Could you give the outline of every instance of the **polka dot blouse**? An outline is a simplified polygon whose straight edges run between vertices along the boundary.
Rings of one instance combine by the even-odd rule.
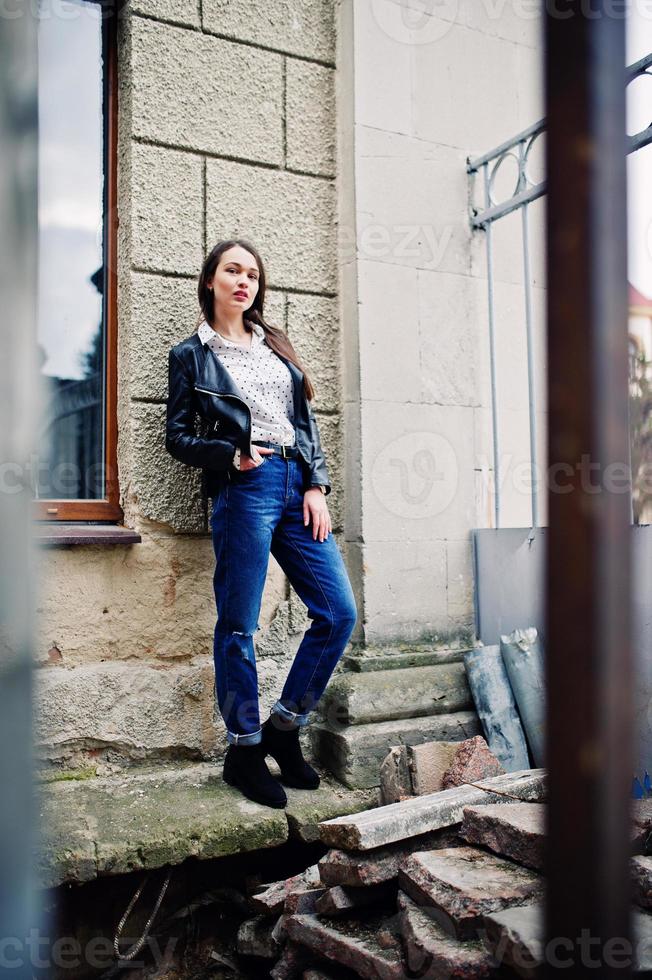
[[[293,390],[292,376],[286,365],[265,342],[264,329],[252,322],[251,348],[232,341],[218,333],[204,320],[200,325],[197,332],[201,341],[214,351],[242,393],[251,412],[252,424],[252,441],[267,441],[289,446],[295,444]]]

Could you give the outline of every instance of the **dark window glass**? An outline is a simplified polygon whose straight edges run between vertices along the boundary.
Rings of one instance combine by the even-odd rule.
[[[44,0],[40,3],[38,23],[39,203],[38,341],[41,372],[44,376],[45,403],[41,407],[42,421],[35,495],[41,499],[97,499],[105,496],[105,280],[104,271],[105,179],[105,45],[101,6],[91,3]]]

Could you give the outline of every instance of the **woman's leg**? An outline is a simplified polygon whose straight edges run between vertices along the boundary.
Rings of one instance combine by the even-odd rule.
[[[212,503],[211,526],[216,563],[213,581],[218,616],[214,634],[214,659],[217,702],[227,730],[227,741],[231,744],[255,744],[262,740],[259,715],[257,674],[253,637],[257,629],[263,591],[268,567],[272,532],[282,510],[285,487],[283,459],[268,456],[260,467],[234,474]]]
[[[304,525],[302,479],[298,460],[287,461],[292,468],[291,492],[287,496],[283,513],[272,535],[271,552],[287,576],[294,589],[307,607],[312,623],[302,639],[280,697],[272,711],[298,726],[308,724],[308,714],[319,700],[350,637],[357,619],[357,607],[348,574],[334,536],[330,534],[324,541],[313,540],[311,525]]]

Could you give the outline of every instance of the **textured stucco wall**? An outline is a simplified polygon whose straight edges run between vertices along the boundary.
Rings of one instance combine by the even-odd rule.
[[[199,473],[174,461],[164,450],[164,427],[168,349],[193,331],[196,313],[196,279],[204,256],[220,238],[241,235],[253,240],[267,264],[267,319],[285,329],[314,379],[317,395],[314,403],[333,485],[328,500],[336,536],[343,548],[342,407],[335,212],[335,0],[273,0],[267,3],[205,0],[201,6],[191,0],[135,0],[126,6],[119,28],[119,476],[125,523],[141,532],[142,544],[129,547],[78,547],[48,550],[41,560],[38,751],[62,763],[73,763],[89,753],[116,760],[160,754],[209,755],[223,748],[223,723],[213,719],[212,633],[215,620],[212,586],[213,552],[199,493]],[[306,625],[306,610],[271,557],[257,644],[262,712],[276,699]]]

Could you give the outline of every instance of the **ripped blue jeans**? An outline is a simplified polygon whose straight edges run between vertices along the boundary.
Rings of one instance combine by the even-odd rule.
[[[312,522],[303,525],[303,483],[300,459],[268,454],[258,467],[244,471],[232,470],[231,477],[213,500],[210,522],[216,563],[213,582],[217,609],[217,621],[214,634],[214,659],[217,702],[227,730],[227,742],[234,744],[253,744],[261,741],[257,672],[253,636],[259,626],[258,620],[271,552],[306,607],[312,622],[301,641],[281,693],[272,710],[294,726],[304,725],[322,694],[355,626],[358,611],[346,568],[332,532],[324,541],[313,540]]]

